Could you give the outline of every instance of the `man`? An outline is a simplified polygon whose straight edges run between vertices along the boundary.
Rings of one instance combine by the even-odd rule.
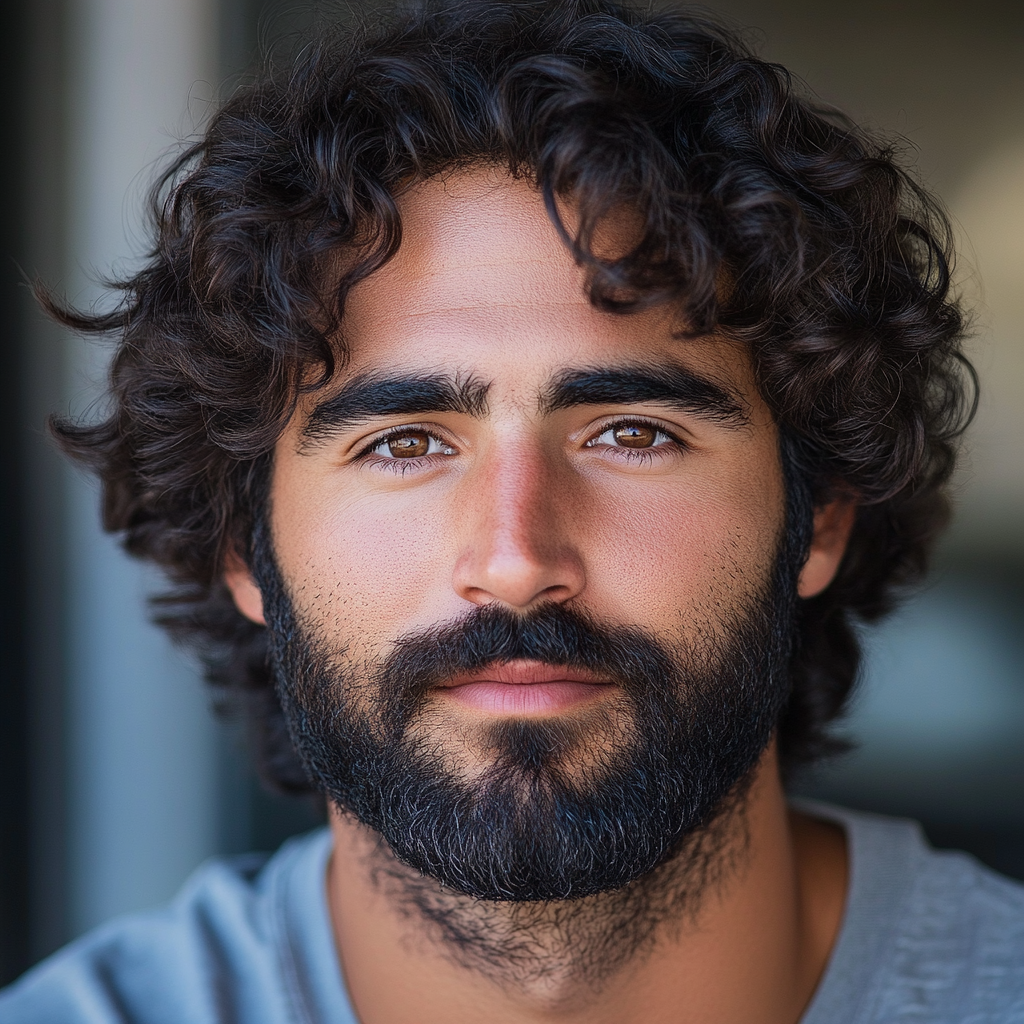
[[[783,776],[836,747],[827,727],[841,712],[859,661],[852,620],[877,618],[921,571],[946,509],[943,491],[970,403],[959,310],[948,295],[948,230],[940,211],[878,143],[794,95],[783,71],[756,59],[725,31],[682,12],[650,14],[600,1],[507,2],[434,6],[358,36],[321,37],[293,66],[237,94],[164,181],[153,256],[113,315],[93,318],[48,304],[66,324],[119,335],[109,418],[95,425],[56,424],[62,443],[103,477],[107,527],[122,532],[129,551],[164,565],[177,589],[161,621],[203,654],[212,679],[249,710],[264,774],[281,789],[326,795],[330,829],[289,843],[266,863],[247,859],[203,867],[169,908],[111,924],[56,955],[0,996],[3,1021],[478,1022],[1024,1021],[1024,890],[961,856],[930,852],[914,826],[825,807],[787,808]]]

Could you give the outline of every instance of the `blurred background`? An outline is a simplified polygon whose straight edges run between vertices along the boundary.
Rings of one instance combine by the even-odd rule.
[[[236,726],[214,720],[196,671],[147,621],[143,600],[161,582],[99,532],[96,487],[57,456],[43,426],[49,412],[95,413],[108,350],[55,329],[36,312],[24,281],[38,275],[78,305],[103,304],[102,276],[127,270],[146,248],[139,209],[147,186],[177,141],[200,130],[213,105],[237,83],[262,43],[307,21],[310,5],[253,0],[5,0],[0,15],[0,134],[5,143],[0,169],[0,475],[0,603],[0,983],[110,915],[164,901],[201,860],[217,853],[270,848],[317,821],[309,807],[269,796],[253,780]],[[929,586],[886,624],[865,634],[868,656],[863,682],[845,731],[859,743],[856,752],[800,782],[801,791],[861,807],[918,817],[936,844],[964,847],[999,869],[1024,879],[1024,3],[935,0],[724,0],[710,8],[746,28],[762,54],[785,64],[820,98],[902,141],[921,179],[946,199],[961,236],[960,287],[977,311],[972,354],[983,376],[983,401],[956,487],[958,515]]]

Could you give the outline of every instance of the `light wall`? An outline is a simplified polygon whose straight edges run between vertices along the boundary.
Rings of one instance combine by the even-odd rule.
[[[194,670],[147,619],[146,597],[162,585],[157,574],[128,559],[99,525],[97,487],[84,473],[68,468],[66,485],[67,691],[67,932],[72,936],[118,913],[168,899],[195,864],[218,849],[216,766],[217,737],[205,694]],[[108,306],[111,299],[98,282],[106,276],[128,272],[146,250],[142,200],[155,172],[183,138],[195,133],[208,113],[217,80],[215,5],[209,0],[75,0],[68,13],[69,61],[66,70],[69,130],[65,155],[68,196],[65,271],[60,286],[77,307]],[[95,418],[109,353],[108,344],[64,336],[60,410]]]

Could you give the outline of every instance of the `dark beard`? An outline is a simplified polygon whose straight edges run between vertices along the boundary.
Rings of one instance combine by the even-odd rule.
[[[674,939],[694,920],[706,896],[742,868],[749,844],[744,806],[748,776],[728,795],[707,824],[684,838],[674,856],[649,873],[617,890],[571,900],[528,902],[484,901],[456,894],[397,860],[383,843],[370,848],[362,865],[370,880],[392,908],[411,922],[415,932],[427,931],[432,948],[457,966],[480,974],[503,986],[566,993],[577,1011],[583,994],[598,995],[605,981],[649,952],[658,938]]]
[[[671,650],[638,628],[605,625],[565,606],[548,604],[522,616],[496,606],[477,609],[461,620],[425,634],[403,637],[383,663],[369,668],[345,661],[344,652],[330,651],[297,620],[262,530],[254,565],[264,599],[281,699],[295,743],[311,776],[334,803],[380,834],[398,859],[458,893],[484,900],[525,902],[571,900],[620,889],[654,871],[679,851],[686,838],[707,827],[727,797],[748,776],[769,743],[787,695],[795,591],[792,561],[781,551],[768,584],[732,622],[717,623],[719,638]],[[459,777],[430,736],[431,688],[456,674],[517,658],[588,670],[621,687],[616,707],[570,720],[503,720],[483,737],[489,768],[470,782]]]

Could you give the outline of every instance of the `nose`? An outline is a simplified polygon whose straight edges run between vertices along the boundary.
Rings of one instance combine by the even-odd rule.
[[[569,601],[583,590],[585,579],[584,565],[573,529],[575,519],[570,470],[528,442],[521,442],[481,459],[478,469],[464,479],[459,508],[453,510],[460,541],[453,582],[457,595],[479,606],[498,602],[519,611],[541,603]]]

